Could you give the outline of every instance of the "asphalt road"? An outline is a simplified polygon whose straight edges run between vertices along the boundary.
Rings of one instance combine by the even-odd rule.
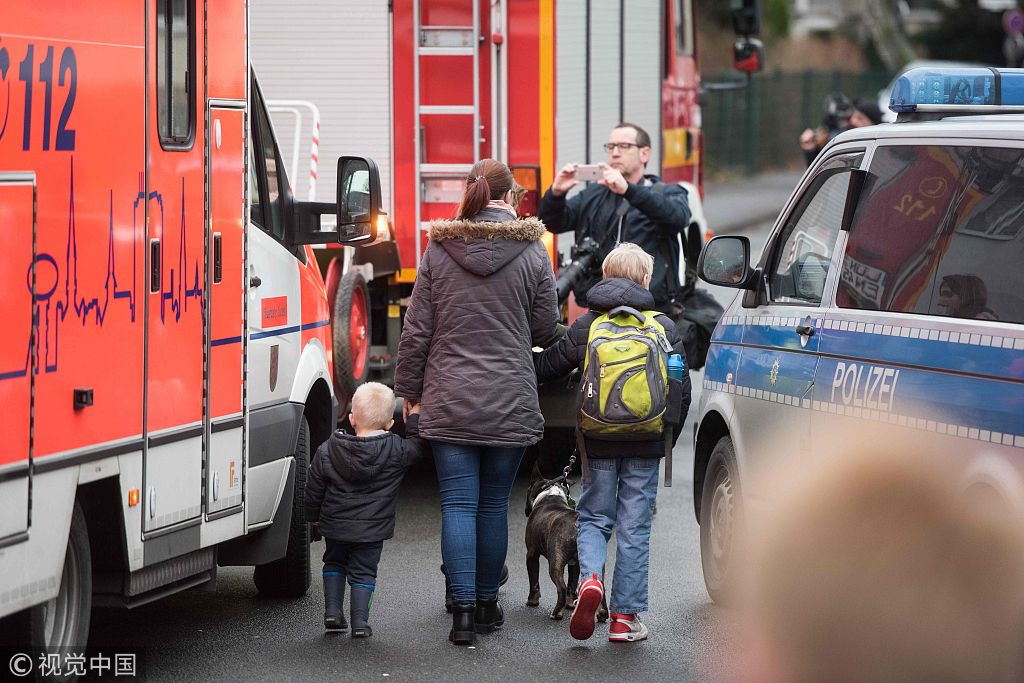
[[[313,584],[305,598],[292,601],[260,599],[251,581],[251,568],[221,568],[216,592],[185,592],[132,611],[96,610],[93,615],[91,644],[108,652],[127,647],[139,652],[146,681],[256,680],[293,681],[360,681],[387,680],[501,681],[606,680],[613,678],[647,681],[719,680],[736,675],[737,657],[742,655],[734,614],[712,604],[704,588],[699,555],[699,529],[694,516],[692,484],[692,444],[684,435],[674,453],[674,487],[660,489],[652,537],[649,612],[642,617],[652,633],[648,641],[635,644],[608,643],[600,628],[591,640],[580,644],[568,635],[568,620],[552,621],[547,615],[554,603],[554,587],[541,571],[541,607],[526,608],[528,585],[525,567],[525,472],[514,487],[510,507],[509,581],[500,594],[507,618],[502,631],[479,638],[474,648],[454,647],[447,640],[450,618],[443,609],[444,586],[441,572],[439,499],[432,464],[409,473],[402,487],[396,536],[385,544],[371,616],[374,636],[365,640],[353,640],[347,635],[325,635],[322,629],[323,592],[319,576],[323,543],[314,544]],[[747,231],[758,254],[770,225],[762,223]],[[689,424],[698,403],[702,373],[693,373],[695,391]],[[714,291],[724,303],[731,299],[732,290]]]

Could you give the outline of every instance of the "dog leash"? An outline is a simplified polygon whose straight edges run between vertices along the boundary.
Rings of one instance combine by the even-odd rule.
[[[571,496],[570,488],[567,481],[572,468],[576,461],[576,454],[572,453],[567,465],[563,469],[562,473],[560,476],[550,480],[545,480],[545,488],[549,487],[555,484],[562,483],[566,484],[566,492],[569,506],[573,509],[576,509],[577,503]]]

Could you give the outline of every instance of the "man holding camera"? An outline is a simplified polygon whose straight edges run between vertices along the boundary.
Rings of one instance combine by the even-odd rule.
[[[648,133],[635,124],[621,123],[612,131],[605,146],[609,160],[594,167],[571,163],[561,169],[540,202],[539,216],[553,233],[574,231],[576,245],[589,236],[597,245],[598,253],[595,262],[599,264],[614,247],[623,242],[636,243],[654,258],[655,263],[649,289],[654,298],[657,309],[670,315],[679,314],[675,302],[681,286],[679,279],[680,249],[678,236],[689,225],[690,213],[686,190],[679,185],[662,183],[657,176],[644,173],[651,154],[651,142]],[[574,283],[573,291],[579,304],[586,307],[586,293],[600,278],[599,268]],[[568,200],[565,195],[584,179],[595,182]]]

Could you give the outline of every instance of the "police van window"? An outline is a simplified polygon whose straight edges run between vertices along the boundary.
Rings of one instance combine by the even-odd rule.
[[[770,297],[774,303],[818,304],[821,300],[835,245],[841,226],[851,176],[843,170],[860,165],[863,153],[837,155],[825,162],[817,172],[817,176],[784,226],[776,243],[769,280]]]
[[[194,135],[195,122],[194,73],[192,58],[194,43],[193,0],[158,0],[157,18],[157,79],[158,129],[162,146],[173,149],[191,148]]]
[[[283,173],[276,151],[270,123],[261,97],[257,97],[254,117],[258,126],[258,142],[257,158],[265,183],[265,195],[261,198],[265,204],[261,208],[263,216],[262,228],[279,240],[284,241],[284,224],[282,218],[282,208],[281,185],[284,180]]]
[[[1024,322],[1024,219],[1024,150],[1015,147],[919,146],[879,146],[873,158],[870,171],[851,229],[841,273],[837,304],[843,307],[964,318]]]

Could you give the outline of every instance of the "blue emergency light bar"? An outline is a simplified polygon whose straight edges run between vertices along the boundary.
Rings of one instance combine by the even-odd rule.
[[[1024,69],[970,67],[947,69],[939,69],[931,67],[919,67],[908,71],[899,78],[893,88],[889,106],[895,113],[926,112],[950,112],[999,113],[1024,112]]]

